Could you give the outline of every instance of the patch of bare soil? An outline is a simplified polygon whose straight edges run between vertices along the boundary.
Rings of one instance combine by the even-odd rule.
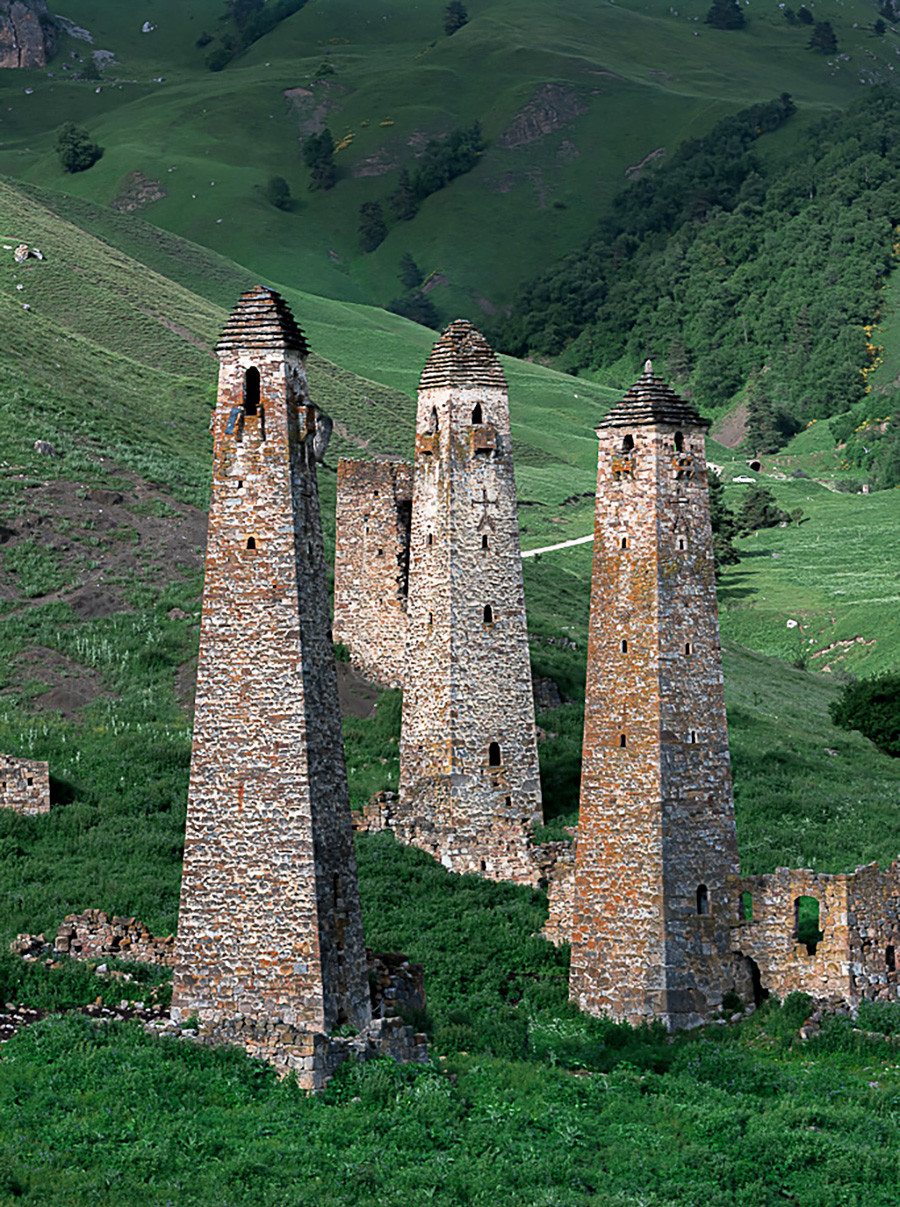
[[[32,698],[32,704],[39,709],[58,711],[67,719],[77,716],[83,707],[102,694],[109,694],[103,679],[97,671],[82,665],[57,651],[41,646],[33,646],[24,651],[15,659],[14,678],[14,687],[19,687],[27,683],[36,681],[46,684],[48,690]]]
[[[746,403],[741,403],[730,412],[714,423],[710,430],[710,437],[726,447],[736,448],[746,439],[747,429],[748,407]]]
[[[309,88],[297,87],[285,90],[283,94],[289,106],[290,116],[297,121],[301,137],[320,133],[326,126],[328,113],[337,106],[346,89],[341,85],[324,80],[320,80],[313,83]]]
[[[17,513],[0,516],[0,599],[26,603],[16,577],[7,570],[2,556],[26,540],[54,555],[55,563],[70,581],[62,589],[37,597],[36,603],[64,599],[80,617],[91,619],[127,609],[124,590],[140,583],[160,584],[201,569],[206,536],[206,514],[193,506],[179,502],[137,476],[121,473],[121,489],[88,487],[73,481],[57,480],[33,484],[24,480]]]
[[[383,175],[400,166],[400,161],[388,153],[386,149],[382,148],[372,155],[363,159],[357,164],[352,173],[353,177],[375,177]]]
[[[340,706],[342,715],[367,718],[374,712],[378,696],[378,689],[348,662],[337,661],[336,665]]]
[[[117,196],[111,204],[112,208],[122,213],[135,211],[142,208],[151,203],[165,198],[167,194],[160,181],[151,179],[138,169],[130,173],[124,178]]]
[[[557,83],[548,83],[541,86],[522,110],[517,113],[498,139],[498,145],[507,148],[517,147],[537,140],[568,124],[577,117],[587,112],[588,107],[570,87]]]

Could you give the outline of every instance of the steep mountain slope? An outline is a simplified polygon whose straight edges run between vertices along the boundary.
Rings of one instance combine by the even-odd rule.
[[[740,107],[789,91],[805,115],[843,104],[873,81],[893,81],[897,47],[892,30],[880,38],[871,31],[876,12],[869,0],[819,3],[816,16],[829,16],[838,34],[840,58],[809,51],[807,26],[790,26],[780,9],[750,11],[746,29],[729,33],[704,24],[706,5],[676,11],[660,0],[634,0],[621,4],[566,0],[550,9],[540,0],[483,0],[471,6],[470,21],[450,38],[441,31],[441,0],[396,0],[375,7],[360,0],[314,0],[216,73],[205,69],[201,34],[219,37],[223,7],[215,0],[187,7],[159,0],[148,22],[94,0],[74,0],[59,54],[46,71],[0,77],[0,170],[108,204],[141,207],[153,222],[250,265],[257,273],[340,299],[384,303],[401,292],[396,278],[401,258],[408,251],[422,270],[442,316],[489,313],[507,304],[519,283],[579,244],[621,185]],[[412,221],[391,221],[386,241],[368,256],[361,252],[357,232],[361,204],[387,201],[405,166],[413,172],[427,140],[476,121],[483,127],[488,146],[474,170],[427,198]],[[54,130],[65,119],[85,124],[106,151],[91,171],[64,177],[53,152]],[[299,153],[301,140],[327,123],[339,144],[336,187],[311,193]],[[284,213],[265,201],[262,190],[273,172],[288,180],[295,202]],[[100,80],[77,78],[93,54],[100,65]]]

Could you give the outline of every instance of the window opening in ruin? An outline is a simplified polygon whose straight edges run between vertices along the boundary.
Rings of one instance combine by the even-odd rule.
[[[307,556],[311,559],[313,555],[313,547],[312,542],[307,542]]]
[[[741,913],[743,921],[748,922],[753,922],[753,899],[752,895],[748,890],[741,893]]]
[[[620,543],[620,549],[624,550],[628,549],[630,544],[628,536],[622,536]]]
[[[256,550],[257,546],[255,537],[247,537],[246,548],[249,550]]]
[[[820,909],[818,899],[808,896],[801,896],[794,900],[794,937],[797,942],[805,945],[809,955],[815,955],[818,943],[824,938],[824,933],[820,928]]]
[[[693,646],[692,642],[686,642],[684,646],[684,651],[685,655],[691,655],[693,652]]]
[[[480,425],[484,423],[482,408],[480,403],[476,403],[476,404],[472,411],[471,421],[473,425]]]
[[[484,624],[492,624],[494,619],[492,606],[489,604],[485,604],[483,611],[483,620]]]
[[[32,777],[28,777],[27,776],[26,781],[27,786],[33,786],[34,781]]]
[[[697,889],[696,894],[697,915],[709,915],[710,911],[709,895],[708,890],[706,885],[700,884]]]
[[[485,872],[486,870],[486,861],[482,859],[480,862],[480,868],[481,872]]]
[[[680,453],[684,451],[684,438],[682,432],[676,432],[674,437],[675,451]]]
[[[489,539],[487,535],[483,534],[481,538],[481,546],[482,550],[487,550],[489,547]]]
[[[628,653],[629,644],[626,638],[621,641],[621,653]]]
[[[896,962],[895,949],[893,945],[887,945],[885,952],[885,961],[886,969],[891,972],[896,971]]]
[[[258,414],[260,398],[260,373],[255,367],[250,367],[245,371],[243,390],[243,404],[244,414],[248,416],[254,416]]]
[[[490,766],[501,766],[501,750],[499,744],[495,742],[491,742],[488,749],[489,763]]]
[[[627,738],[624,733],[619,735],[619,748],[627,748]]]

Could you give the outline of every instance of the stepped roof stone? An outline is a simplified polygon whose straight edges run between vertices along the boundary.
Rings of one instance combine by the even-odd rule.
[[[249,348],[289,348],[299,351],[303,357],[308,354],[309,348],[306,338],[293,316],[284,298],[276,290],[258,284],[241,296],[231,313],[216,347],[217,353]]]
[[[419,385],[419,389],[481,387],[507,389],[506,379],[496,355],[481,333],[466,319],[457,319],[446,328],[434,346],[423,371]]]
[[[666,383],[654,374],[651,360],[647,360],[643,373],[636,383],[629,388],[623,397],[598,424],[598,430],[603,428],[665,424],[680,427],[709,427],[711,421],[700,416],[698,412]]]

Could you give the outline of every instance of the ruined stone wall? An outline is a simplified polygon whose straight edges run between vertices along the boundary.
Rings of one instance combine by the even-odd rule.
[[[362,1029],[371,1018],[339,711],[313,450],[317,413],[309,399],[305,367],[306,343],[284,303],[275,292],[259,287],[242,296],[219,343],[219,389],[214,421],[214,454],[186,839],[173,994],[173,1018],[197,1013],[205,1026],[217,1027],[236,1017],[323,1032],[345,1023]]]
[[[46,813],[50,811],[49,763],[40,761],[20,759],[5,755],[0,755],[0,807],[9,808],[27,815]]]
[[[382,460],[364,461],[341,458],[338,464],[334,582],[334,639],[348,646],[353,663],[370,679],[386,687],[402,687],[405,660],[407,591],[412,490],[412,472],[409,463]]]
[[[466,321],[457,321],[440,337],[426,366],[419,389],[410,556],[407,659],[401,743],[399,800],[392,828],[400,839],[422,847],[456,872],[473,872],[497,879],[536,883],[539,876],[528,847],[531,827],[541,816],[537,752],[506,382],[498,361],[482,337]]]
[[[103,911],[95,909],[68,915],[58,929],[54,945],[55,950],[75,958],[88,960],[110,958],[172,966],[175,962],[175,941],[172,935],[161,937],[154,936],[143,923],[133,917],[110,916]]]
[[[854,873],[833,875],[781,868],[769,875],[741,878],[736,892],[749,894],[752,901],[752,921],[743,920],[743,913],[733,932],[734,949],[757,963],[762,988],[782,998],[793,992],[803,992],[817,998],[837,998],[855,1004],[862,1000],[897,1000],[900,995],[900,977],[897,966],[900,949],[900,867],[895,863],[882,872],[876,864],[858,868]],[[804,896],[818,901],[820,940],[811,946],[799,940],[797,926],[798,901]]]
[[[730,877],[737,873],[737,853],[724,706],[702,420],[648,370],[600,426],[582,782],[572,921],[571,995],[581,1008],[636,1023],[655,1017],[672,1026],[693,1026],[718,1008],[732,981]]]

